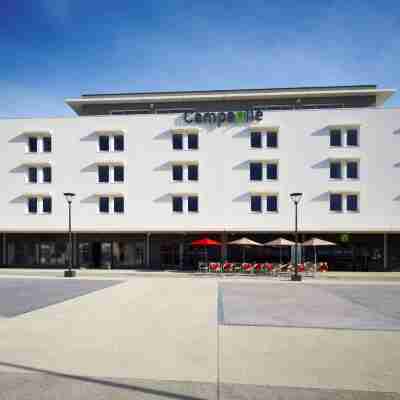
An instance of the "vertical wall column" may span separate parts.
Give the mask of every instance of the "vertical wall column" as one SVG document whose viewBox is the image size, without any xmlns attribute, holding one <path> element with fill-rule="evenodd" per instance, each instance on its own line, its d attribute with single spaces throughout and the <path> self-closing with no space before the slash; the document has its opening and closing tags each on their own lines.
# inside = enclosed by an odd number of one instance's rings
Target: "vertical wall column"
<svg viewBox="0 0 400 400">
<path fill-rule="evenodd" d="M 150 238 L 151 234 L 149 233 L 147 233 L 146 236 L 146 262 L 147 268 L 150 268 L 151 263 L 150 256 Z"/>
<path fill-rule="evenodd" d="M 2 238 L 2 265 L 5 266 L 7 265 L 7 252 L 6 237 L 6 233 L 3 233 Z"/>
<path fill-rule="evenodd" d="M 223 234 L 222 232 L 221 239 L 222 244 L 221 249 L 221 257 L 223 262 L 227 261 L 227 234 L 225 231 Z"/>
<path fill-rule="evenodd" d="M 389 262 L 388 245 L 388 234 L 384 232 L 383 237 L 384 244 L 383 249 L 383 269 L 386 270 L 387 270 L 389 266 Z"/>
</svg>

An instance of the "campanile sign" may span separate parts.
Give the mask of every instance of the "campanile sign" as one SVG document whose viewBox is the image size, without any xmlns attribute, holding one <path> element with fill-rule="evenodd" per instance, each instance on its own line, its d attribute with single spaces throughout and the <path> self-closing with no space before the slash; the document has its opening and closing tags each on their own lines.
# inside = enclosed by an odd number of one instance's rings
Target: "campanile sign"
<svg viewBox="0 0 400 400">
<path fill-rule="evenodd" d="M 207 112 L 203 113 L 197 112 L 184 112 L 184 121 L 189 124 L 193 123 L 206 124 L 215 124 L 219 126 L 225 123 L 244 123 L 254 121 L 261 121 L 263 117 L 263 111 L 260 109 L 251 109 L 244 111 L 215 112 Z"/>
</svg>

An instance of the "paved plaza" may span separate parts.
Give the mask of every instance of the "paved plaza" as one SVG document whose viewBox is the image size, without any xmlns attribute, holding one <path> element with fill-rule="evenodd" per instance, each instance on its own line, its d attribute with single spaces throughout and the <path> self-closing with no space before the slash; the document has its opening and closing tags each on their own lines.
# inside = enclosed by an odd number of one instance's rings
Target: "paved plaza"
<svg viewBox="0 0 400 400">
<path fill-rule="evenodd" d="M 271 280 L 234 279 L 223 277 L 204 279 L 193 277 L 176 278 L 132 276 L 113 280 L 111 275 L 106 279 L 81 279 L 9 277 L 0 277 L 0 399 L 139 399 L 400 399 L 400 355 L 397 350 L 400 345 L 400 284 L 385 282 L 333 282 L 310 280 L 300 283 Z"/>
</svg>

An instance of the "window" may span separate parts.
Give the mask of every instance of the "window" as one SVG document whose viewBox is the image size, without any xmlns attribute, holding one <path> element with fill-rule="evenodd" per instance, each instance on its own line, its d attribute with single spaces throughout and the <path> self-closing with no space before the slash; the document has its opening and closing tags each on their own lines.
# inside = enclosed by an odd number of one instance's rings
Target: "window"
<svg viewBox="0 0 400 400">
<path fill-rule="evenodd" d="M 196 134 L 188 134 L 188 149 L 198 149 L 198 135 Z"/>
<path fill-rule="evenodd" d="M 341 130 L 337 129 L 335 129 L 330 131 L 330 146 L 338 147 L 342 146 L 341 139 Z"/>
<path fill-rule="evenodd" d="M 254 212 L 261 212 L 262 210 L 262 200 L 261 196 L 251 196 L 251 211 Z"/>
<path fill-rule="evenodd" d="M 348 162 L 347 163 L 347 178 L 352 179 L 358 179 L 358 162 L 354 161 L 350 161 Z"/>
<path fill-rule="evenodd" d="M 342 194 L 331 194 L 330 197 L 330 210 L 333 211 L 339 212 L 342 211 Z"/>
<path fill-rule="evenodd" d="M 182 181 L 183 179 L 183 167 L 180 165 L 173 165 L 172 171 L 173 175 L 173 180 L 176 181 Z"/>
<path fill-rule="evenodd" d="M 195 181 L 199 180 L 198 179 L 198 165 L 188 165 L 188 180 Z"/>
<path fill-rule="evenodd" d="M 173 148 L 174 149 L 179 150 L 183 149 L 183 138 L 182 134 L 173 134 L 172 140 Z"/>
<path fill-rule="evenodd" d="M 277 148 L 278 144 L 278 136 L 277 132 L 273 131 L 269 131 L 271 132 L 267 132 L 267 147 L 272 148 Z"/>
<path fill-rule="evenodd" d="M 38 206 L 37 208 L 38 199 L 35 197 L 33 197 L 28 199 L 28 212 L 32 214 L 36 214 L 37 212 Z"/>
<path fill-rule="evenodd" d="M 347 130 L 347 146 L 358 146 L 358 130 L 356 129 L 351 129 Z"/>
<path fill-rule="evenodd" d="M 250 180 L 261 181 L 262 179 L 262 163 L 250 163 Z"/>
<path fill-rule="evenodd" d="M 114 138 L 114 151 L 124 151 L 124 136 L 122 135 L 115 135 Z"/>
<path fill-rule="evenodd" d="M 183 198 L 181 197 L 173 197 L 173 212 L 183 212 Z"/>
<path fill-rule="evenodd" d="M 43 152 L 51 152 L 52 150 L 52 144 L 51 137 L 43 137 Z"/>
<path fill-rule="evenodd" d="M 33 167 L 30 167 L 28 170 L 28 181 L 31 183 L 36 183 L 37 181 L 37 168 Z"/>
<path fill-rule="evenodd" d="M 107 197 L 100 197 L 99 200 L 99 212 L 102 213 L 109 213 L 109 198 Z"/>
<path fill-rule="evenodd" d="M 254 148 L 261 148 L 262 146 L 262 136 L 261 132 L 251 132 L 251 147 Z"/>
<path fill-rule="evenodd" d="M 124 182 L 124 167 L 122 166 L 114 166 L 114 182 Z"/>
<path fill-rule="evenodd" d="M 267 163 L 267 179 L 274 180 L 278 179 L 278 171 L 277 164 L 273 163 L 269 163 L 268 165 Z"/>
<path fill-rule="evenodd" d="M 198 212 L 198 197 L 196 196 L 188 196 L 188 211 L 191 212 Z"/>
<path fill-rule="evenodd" d="M 35 137 L 29 137 L 28 144 L 29 152 L 34 153 L 38 152 L 38 139 Z"/>
<path fill-rule="evenodd" d="M 124 198 L 122 197 L 114 197 L 114 213 L 123 213 L 124 211 Z"/>
<path fill-rule="evenodd" d="M 99 136 L 99 150 L 102 151 L 109 151 L 109 136 Z"/>
<path fill-rule="evenodd" d="M 52 177 L 51 171 L 51 167 L 43 167 L 43 182 L 46 183 L 51 183 Z"/>
<path fill-rule="evenodd" d="M 109 166 L 98 166 L 98 182 L 101 183 L 105 183 L 109 182 Z"/>
<path fill-rule="evenodd" d="M 43 209 L 43 213 L 51 213 L 52 211 L 52 201 L 51 197 L 43 197 L 43 204 L 42 202 Z"/>
<path fill-rule="evenodd" d="M 351 194 L 347 195 L 347 211 L 358 211 L 358 196 L 355 194 Z"/>
<path fill-rule="evenodd" d="M 339 162 L 331 162 L 330 165 L 330 178 L 333 179 L 341 179 L 342 177 L 341 167 L 341 163 Z"/>
<path fill-rule="evenodd" d="M 267 211 L 270 212 L 276 212 L 278 211 L 277 196 L 275 195 L 271 195 L 267 196 Z"/>
</svg>

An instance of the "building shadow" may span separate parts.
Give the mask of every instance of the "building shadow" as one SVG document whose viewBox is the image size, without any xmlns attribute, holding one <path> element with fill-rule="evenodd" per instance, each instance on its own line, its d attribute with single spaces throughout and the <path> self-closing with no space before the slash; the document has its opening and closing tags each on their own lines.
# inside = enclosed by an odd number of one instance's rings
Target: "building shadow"
<svg viewBox="0 0 400 400">
<path fill-rule="evenodd" d="M 40 368 L 5 362 L 0 362 L 0 366 L 18 369 L 28 372 L 32 372 L 44 374 L 55 377 L 73 380 L 87 383 L 91 383 L 119 389 L 134 391 L 166 398 L 186 400 L 206 400 L 206 398 L 182 394 L 158 389 L 154 389 L 136 385 L 131 385 L 123 383 L 115 382 L 108 380 L 72 374 L 63 373 Z"/>
<path fill-rule="evenodd" d="M 329 126 L 325 126 L 325 127 L 318 130 L 312 132 L 311 135 L 312 136 L 329 136 L 330 134 L 330 128 Z"/>
<path fill-rule="evenodd" d="M 330 166 L 330 159 L 327 158 L 311 166 L 312 169 L 318 169 L 329 168 Z"/>
<path fill-rule="evenodd" d="M 311 199 L 312 202 L 320 202 L 329 201 L 330 195 L 330 193 L 328 192 L 324 192 L 319 195 Z"/>
</svg>

